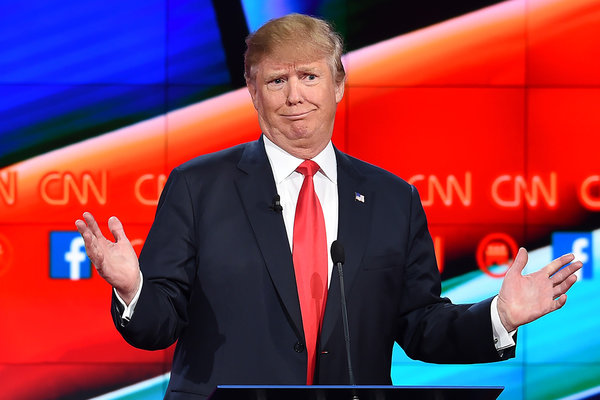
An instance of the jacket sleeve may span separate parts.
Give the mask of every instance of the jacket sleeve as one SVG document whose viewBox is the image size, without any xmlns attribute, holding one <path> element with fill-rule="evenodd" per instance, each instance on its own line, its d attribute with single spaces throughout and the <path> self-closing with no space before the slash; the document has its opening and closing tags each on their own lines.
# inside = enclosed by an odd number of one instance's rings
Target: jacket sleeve
<svg viewBox="0 0 600 400">
<path fill-rule="evenodd" d="M 475 363 L 496 361 L 514 356 L 514 351 L 508 351 L 500 357 L 493 342 L 490 308 L 492 298 L 473 304 L 453 305 L 449 299 L 441 297 L 441 284 L 431 237 L 428 231 L 426 217 L 417 190 L 411 186 L 410 220 L 406 253 L 405 276 L 399 307 L 396 340 L 411 358 L 434 363 Z"/>
<path fill-rule="evenodd" d="M 155 219 L 147 238 L 140 256 L 140 266 L 144 278 L 142 290 L 131 321 L 121 320 L 122 306 L 113 295 L 111 310 L 115 326 L 127 342 L 136 347 L 151 350 L 166 348 L 176 341 L 182 329 L 188 323 L 187 306 L 196 271 L 195 267 L 197 235 L 194 226 L 197 211 L 184 175 L 176 168 L 171 174 L 161 195 L 157 209 Z"/>
</svg>

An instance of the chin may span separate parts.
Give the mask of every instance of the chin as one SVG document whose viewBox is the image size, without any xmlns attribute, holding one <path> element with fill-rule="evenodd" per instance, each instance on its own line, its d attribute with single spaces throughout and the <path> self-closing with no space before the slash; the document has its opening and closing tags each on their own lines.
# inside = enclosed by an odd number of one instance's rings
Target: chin
<svg viewBox="0 0 600 400">
<path fill-rule="evenodd" d="M 299 139 L 304 138 L 309 138 L 315 135 L 314 134 L 315 128 L 307 124 L 303 123 L 304 124 L 292 124 L 288 131 L 288 136 Z"/>
</svg>

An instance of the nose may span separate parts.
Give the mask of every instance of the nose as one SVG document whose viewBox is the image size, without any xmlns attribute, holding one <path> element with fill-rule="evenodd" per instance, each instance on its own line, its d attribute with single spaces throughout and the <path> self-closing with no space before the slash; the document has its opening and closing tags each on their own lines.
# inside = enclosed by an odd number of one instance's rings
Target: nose
<svg viewBox="0 0 600 400">
<path fill-rule="evenodd" d="M 294 105 L 302 102 L 303 100 L 302 91 L 299 80 L 294 77 L 291 79 L 289 79 L 287 87 L 288 92 L 287 93 L 287 101 L 288 105 Z"/>
</svg>

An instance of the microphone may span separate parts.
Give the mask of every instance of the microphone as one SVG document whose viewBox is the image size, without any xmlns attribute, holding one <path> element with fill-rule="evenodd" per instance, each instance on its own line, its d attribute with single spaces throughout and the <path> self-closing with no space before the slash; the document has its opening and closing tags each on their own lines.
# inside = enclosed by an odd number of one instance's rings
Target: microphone
<svg viewBox="0 0 600 400">
<path fill-rule="evenodd" d="M 272 203 L 269 207 L 271 209 L 276 212 L 281 213 L 283 209 L 283 208 L 280 203 L 280 197 L 277 193 L 273 198 Z"/>
<path fill-rule="evenodd" d="M 356 385 L 353 373 L 350 350 L 350 341 L 347 310 L 342 267 L 345 261 L 345 254 L 343 246 L 340 241 L 336 240 L 331 244 L 331 256 L 335 267 L 337 267 L 340 285 L 340 291 L 342 315 L 345 340 L 346 352 L 350 385 L 354 386 Z M 358 399 L 355 393 L 352 399 Z"/>
<path fill-rule="evenodd" d="M 345 263 L 345 253 L 344 248 L 341 242 L 337 240 L 334 240 L 331 246 L 331 254 L 332 260 L 334 264 L 337 268 L 340 263 L 339 267 Z"/>
</svg>

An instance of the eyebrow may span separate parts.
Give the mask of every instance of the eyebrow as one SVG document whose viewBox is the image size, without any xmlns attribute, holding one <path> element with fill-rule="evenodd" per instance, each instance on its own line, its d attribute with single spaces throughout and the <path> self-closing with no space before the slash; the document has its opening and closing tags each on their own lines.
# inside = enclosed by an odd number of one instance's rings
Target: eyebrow
<svg viewBox="0 0 600 400">
<path fill-rule="evenodd" d="M 288 74 L 287 70 L 282 69 L 280 70 L 274 71 L 264 76 L 266 81 L 270 81 Z"/>
<path fill-rule="evenodd" d="M 305 74 L 316 74 L 318 75 L 322 73 L 321 69 L 317 66 L 311 66 L 301 65 L 294 68 L 294 72 L 299 72 Z M 288 75 L 290 69 L 284 68 L 280 68 L 282 69 L 275 70 L 271 72 L 265 76 L 265 80 L 268 81 L 284 76 Z"/>
<path fill-rule="evenodd" d="M 319 67 L 315 66 L 300 66 L 296 68 L 296 71 L 304 73 L 321 73 L 321 71 Z"/>
</svg>

